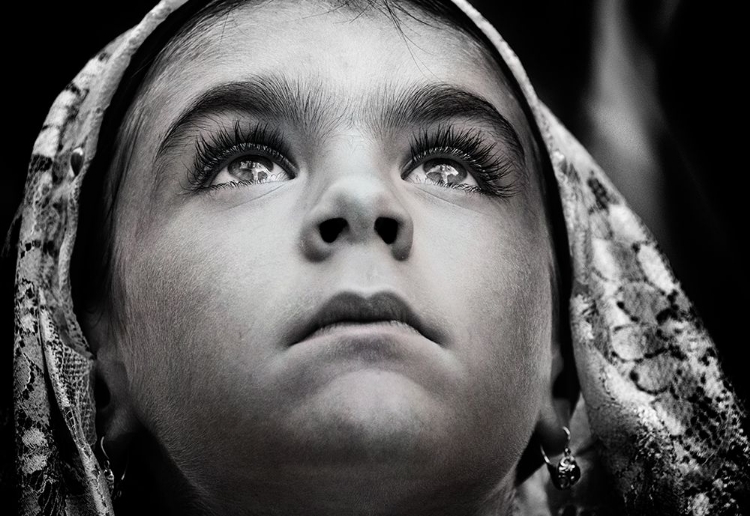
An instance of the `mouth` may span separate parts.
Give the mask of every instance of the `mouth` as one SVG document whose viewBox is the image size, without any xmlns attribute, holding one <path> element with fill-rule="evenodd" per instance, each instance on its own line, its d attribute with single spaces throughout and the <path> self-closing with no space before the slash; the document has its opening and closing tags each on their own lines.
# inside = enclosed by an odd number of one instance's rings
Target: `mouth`
<svg viewBox="0 0 750 516">
<path fill-rule="evenodd" d="M 293 341 L 296 344 L 334 332 L 365 331 L 402 331 L 419 334 L 431 341 L 438 343 L 439 335 L 425 324 L 414 310 L 397 294 L 390 292 L 381 292 L 367 296 L 352 292 L 343 292 L 332 297 L 301 326 Z"/>
</svg>

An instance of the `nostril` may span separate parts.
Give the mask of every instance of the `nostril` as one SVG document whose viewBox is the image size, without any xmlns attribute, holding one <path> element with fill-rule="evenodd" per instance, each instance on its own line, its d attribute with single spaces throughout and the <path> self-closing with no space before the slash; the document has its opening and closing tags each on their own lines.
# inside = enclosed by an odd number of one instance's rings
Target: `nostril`
<svg viewBox="0 0 750 516">
<path fill-rule="evenodd" d="M 398 231 L 398 222 L 391 218 L 380 217 L 375 222 L 375 230 L 385 242 L 387 244 L 392 244 L 396 240 Z"/>
<path fill-rule="evenodd" d="M 322 222 L 319 226 L 320 233 L 323 240 L 327 243 L 332 243 L 345 228 L 347 224 L 346 220 L 342 218 L 334 218 Z"/>
</svg>

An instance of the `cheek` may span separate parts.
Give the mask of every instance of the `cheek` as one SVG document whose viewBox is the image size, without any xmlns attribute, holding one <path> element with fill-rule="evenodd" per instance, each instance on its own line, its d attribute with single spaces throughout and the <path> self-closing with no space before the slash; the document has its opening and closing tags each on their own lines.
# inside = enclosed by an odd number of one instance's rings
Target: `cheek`
<svg viewBox="0 0 750 516">
<path fill-rule="evenodd" d="M 282 395 L 291 380 L 278 365 L 288 295 L 330 286 L 330 268 L 315 283 L 312 265 L 302 263 L 295 250 L 297 233 L 292 226 L 282 231 L 272 222 L 291 213 L 291 207 L 278 205 L 257 218 L 226 212 L 223 225 L 218 217 L 176 217 L 162 226 L 156 235 L 141 240 L 123 270 L 127 307 L 129 363 L 134 398 L 142 421 L 168 449 L 176 463 L 188 471 L 197 454 L 207 461 L 219 456 L 225 462 L 238 452 L 228 444 L 239 438 L 252 443 L 274 443 L 274 434 L 289 426 L 281 406 L 298 407 Z M 413 412 L 439 431 L 440 447 L 451 450 L 459 440 L 466 448 L 457 453 L 466 464 L 480 464 L 492 457 L 503 457 L 502 471 L 507 471 L 523 449 L 533 428 L 541 399 L 543 372 L 549 370 L 549 283 L 533 231 L 512 214 L 470 214 L 467 210 L 420 204 L 411 207 L 415 223 L 413 257 L 398 270 L 404 287 L 428 301 L 450 329 L 451 342 L 445 345 L 450 367 L 425 370 L 427 399 L 419 389 L 419 402 L 397 413 L 402 419 Z M 324 417 L 307 419 L 319 423 L 320 435 L 331 432 L 328 405 L 312 405 Z M 392 393 L 406 407 L 413 392 L 406 390 Z M 227 439 L 216 439 L 217 424 L 227 432 Z M 395 391 L 408 383 L 394 381 Z M 313 410 L 308 408 L 300 412 L 309 417 Z M 295 391 L 292 398 L 307 399 Z"/>
<path fill-rule="evenodd" d="M 430 249 L 429 269 L 441 294 L 436 297 L 440 312 L 449 314 L 454 339 L 451 345 L 464 370 L 464 378 L 471 381 L 466 387 L 473 393 L 468 399 L 487 430 L 498 435 L 527 437 L 535 423 L 550 372 L 552 325 L 552 300 L 549 263 L 546 257 L 547 245 L 533 224 L 505 213 L 477 217 L 429 232 L 424 235 L 426 249 Z"/>
<path fill-rule="evenodd" d="M 199 435 L 218 420 L 230 425 L 237 413 L 246 413 L 248 406 L 259 412 L 264 411 L 263 368 L 275 349 L 263 344 L 277 341 L 273 328 L 265 325 L 264 311 L 280 302 L 274 298 L 283 282 L 283 268 L 273 250 L 278 249 L 278 235 L 248 223 L 242 235 L 233 234 L 219 225 L 176 219 L 161 228 L 157 237 L 139 242 L 138 251 L 125 265 L 122 273 L 127 312 L 126 348 L 130 351 L 128 359 L 133 391 L 142 420 L 163 441 L 191 441 L 182 429 L 189 428 Z M 246 404 L 240 409 L 233 404 L 233 400 L 243 400 Z M 237 370 L 246 374 L 241 378 L 229 377 Z M 197 402 L 202 407 L 199 412 L 192 409 Z"/>
</svg>

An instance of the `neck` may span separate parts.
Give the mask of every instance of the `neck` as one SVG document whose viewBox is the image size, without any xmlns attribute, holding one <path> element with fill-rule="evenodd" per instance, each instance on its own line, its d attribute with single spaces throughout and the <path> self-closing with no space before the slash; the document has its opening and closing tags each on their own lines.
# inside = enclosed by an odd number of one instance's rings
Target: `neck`
<svg viewBox="0 0 750 516">
<path fill-rule="evenodd" d="M 499 481 L 491 475 L 475 475 L 471 478 L 462 478 L 458 475 L 445 475 L 442 481 L 410 471 L 394 469 L 385 465 L 370 465 L 363 474 L 362 468 L 342 466 L 330 466 L 326 468 L 275 468 L 231 485 L 193 485 L 159 449 L 152 444 L 140 454 L 149 457 L 145 484 L 152 486 L 148 493 L 126 493 L 133 506 L 133 513 L 144 514 L 144 511 L 163 514 L 234 514 L 250 516 L 469 516 L 505 516 L 511 513 L 514 490 L 514 473 L 509 474 Z"/>
<path fill-rule="evenodd" d="M 243 490 L 234 490 L 238 495 L 230 498 L 226 492 L 214 493 L 205 504 L 213 507 L 216 514 L 243 514 L 255 516 L 339 516 L 502 516 L 509 515 L 514 492 L 512 481 L 492 486 L 476 482 L 447 481 L 441 484 L 388 472 L 369 471 L 365 474 L 356 475 L 342 467 L 330 473 L 318 470 L 312 475 L 287 475 L 281 478 L 257 482 L 249 482 Z"/>
</svg>

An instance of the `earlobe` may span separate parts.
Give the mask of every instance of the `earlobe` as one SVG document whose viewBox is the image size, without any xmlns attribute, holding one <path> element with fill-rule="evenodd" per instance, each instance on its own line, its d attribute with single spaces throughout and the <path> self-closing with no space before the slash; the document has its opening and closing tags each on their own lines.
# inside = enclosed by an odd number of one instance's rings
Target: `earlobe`
<svg viewBox="0 0 750 516">
<path fill-rule="evenodd" d="M 560 340 L 556 338 L 552 346 L 552 356 L 549 381 L 541 406 L 535 433 L 540 444 L 548 454 L 561 454 L 567 444 L 567 436 L 563 428 L 569 426 L 573 411 L 578 395 L 578 389 L 572 357 L 565 356 Z"/>
<path fill-rule="evenodd" d="M 553 294 L 552 313 L 552 330 L 550 346 L 551 359 L 550 364 L 549 379 L 541 405 L 538 421 L 535 430 L 535 436 L 548 455 L 556 455 L 564 451 L 568 438 L 562 427 L 569 427 L 571 418 L 579 396 L 580 390 L 574 360 L 570 330 L 568 319 L 568 274 L 554 265 L 551 273 Z"/>
<path fill-rule="evenodd" d="M 121 362 L 116 362 L 105 359 L 98 355 L 94 369 L 96 409 L 96 423 L 98 435 L 106 435 L 107 443 L 107 453 L 115 464 L 119 455 L 124 455 L 127 448 L 137 430 L 137 421 L 133 412 L 129 392 L 126 372 Z"/>
<path fill-rule="evenodd" d="M 115 470 L 124 461 L 131 443 L 138 430 L 139 425 L 133 410 L 129 387 L 128 375 L 118 349 L 110 335 L 103 317 L 98 319 L 93 325 L 85 325 L 84 331 L 90 344 L 96 355 L 93 368 L 94 394 L 96 405 L 96 427 L 98 437 L 106 437 L 106 452 Z"/>
<path fill-rule="evenodd" d="M 564 326 L 554 329 L 552 340 L 549 379 L 545 388 L 534 433 L 520 461 L 517 472 L 517 482 L 522 482 L 543 464 L 542 449 L 550 457 L 562 454 L 568 442 L 568 437 L 563 427 L 569 427 L 571 419 L 579 394 L 579 387 L 569 338 Z"/>
<path fill-rule="evenodd" d="M 559 489 L 568 489 L 580 479 L 581 471 L 569 449 L 571 419 L 580 394 L 580 388 L 574 359 L 571 332 L 567 315 L 569 311 L 570 276 L 567 259 L 567 245 L 561 245 L 557 242 L 558 253 L 552 248 L 553 257 L 550 261 L 552 297 L 551 316 L 550 363 L 548 382 L 545 387 L 534 432 L 522 456 L 517 469 L 516 483 L 519 485 L 534 473 L 546 462 L 552 483 Z M 559 462 L 550 458 L 563 454 Z M 565 240 L 564 229 L 561 238 Z M 560 257 L 560 262 L 554 257 Z"/>
</svg>

